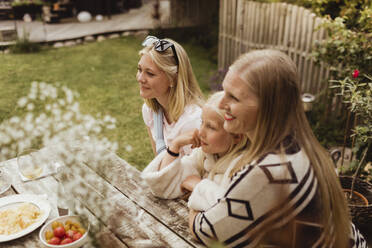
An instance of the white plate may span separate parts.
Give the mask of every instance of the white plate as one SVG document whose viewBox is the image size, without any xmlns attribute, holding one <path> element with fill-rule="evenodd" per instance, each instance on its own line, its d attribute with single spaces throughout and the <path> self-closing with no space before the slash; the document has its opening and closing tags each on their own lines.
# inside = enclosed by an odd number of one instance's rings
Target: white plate
<svg viewBox="0 0 372 248">
<path fill-rule="evenodd" d="M 30 203 L 36 205 L 41 211 L 41 215 L 37 221 L 31 225 L 19 232 L 9 235 L 0 235 L 0 242 L 10 241 L 21 237 L 33 231 L 43 224 L 49 216 L 51 208 L 49 202 L 41 197 L 37 195 L 27 194 L 19 194 L 15 195 L 12 195 L 0 198 L 0 211 L 16 206 L 22 203 Z"/>
</svg>

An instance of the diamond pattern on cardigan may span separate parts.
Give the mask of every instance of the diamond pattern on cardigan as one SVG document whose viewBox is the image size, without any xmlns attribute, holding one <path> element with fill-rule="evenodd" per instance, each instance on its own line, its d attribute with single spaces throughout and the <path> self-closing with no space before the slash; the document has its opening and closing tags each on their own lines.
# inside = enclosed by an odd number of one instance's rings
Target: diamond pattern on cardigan
<svg viewBox="0 0 372 248">
<path fill-rule="evenodd" d="M 213 226 L 208 220 L 205 216 L 204 214 L 200 219 L 200 232 L 204 235 L 211 239 L 217 239 L 216 236 L 216 234 L 214 230 Z"/>
<path fill-rule="evenodd" d="M 276 164 L 260 165 L 259 168 L 262 169 L 271 184 L 293 184 L 298 183 L 298 179 L 297 178 L 291 162 L 284 162 L 286 163 Z M 274 172 L 277 170 L 281 170 L 283 169 L 278 167 L 286 167 L 288 173 L 277 175 L 279 174 Z"/>
<path fill-rule="evenodd" d="M 254 219 L 253 215 L 249 201 L 248 201 L 237 199 L 226 198 L 227 205 L 228 209 L 228 215 L 235 218 L 247 220 L 252 220 Z"/>
</svg>

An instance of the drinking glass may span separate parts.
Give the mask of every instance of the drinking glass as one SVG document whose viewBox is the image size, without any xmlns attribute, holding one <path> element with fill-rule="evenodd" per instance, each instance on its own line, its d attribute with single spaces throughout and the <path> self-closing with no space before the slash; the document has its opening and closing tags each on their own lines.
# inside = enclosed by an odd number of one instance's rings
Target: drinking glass
<svg viewBox="0 0 372 248">
<path fill-rule="evenodd" d="M 31 149 L 29 149 L 22 152 L 17 155 L 17 160 L 18 168 L 21 174 L 26 178 L 31 180 L 35 179 L 39 177 L 43 174 L 44 166 L 44 162 L 37 150 Z"/>
<path fill-rule="evenodd" d="M 11 184 L 9 175 L 3 171 L 0 167 L 0 194 L 4 193 L 5 192 L 10 188 Z"/>
</svg>

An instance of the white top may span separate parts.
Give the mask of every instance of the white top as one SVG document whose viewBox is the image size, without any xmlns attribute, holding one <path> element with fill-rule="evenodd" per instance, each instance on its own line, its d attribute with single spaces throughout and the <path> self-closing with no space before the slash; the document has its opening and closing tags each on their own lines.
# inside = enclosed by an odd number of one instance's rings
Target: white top
<svg viewBox="0 0 372 248">
<path fill-rule="evenodd" d="M 174 138 L 181 134 L 194 129 L 199 129 L 201 125 L 201 116 L 202 112 L 201 108 L 197 105 L 193 104 L 194 105 L 189 105 L 185 107 L 184 113 L 179 117 L 178 121 L 169 124 L 163 115 L 163 131 L 164 139 L 166 146 L 172 142 Z M 154 124 L 153 116 L 153 112 L 145 103 L 142 107 L 142 112 L 144 123 L 150 128 L 153 140 L 156 140 Z M 183 147 L 180 152 L 182 155 L 191 153 L 191 145 Z"/>
<path fill-rule="evenodd" d="M 226 161 L 226 164 L 219 166 L 213 178 L 210 172 L 216 165 L 216 160 L 213 155 L 205 154 L 200 147 L 192 150 L 192 154 L 176 159 L 166 167 L 158 171 L 160 164 L 166 153 L 166 151 L 161 152 L 144 170 L 141 175 L 142 177 L 149 186 L 154 195 L 162 198 L 171 199 L 179 197 L 185 193 L 181 191 L 181 184 L 188 176 L 197 175 L 202 178 L 201 182 L 196 185 L 189 199 L 188 204 L 189 207 L 199 211 L 204 211 L 208 209 L 222 197 L 230 183 L 230 171 L 234 168 L 235 164 L 240 158 L 240 156 L 231 161 Z"/>
</svg>

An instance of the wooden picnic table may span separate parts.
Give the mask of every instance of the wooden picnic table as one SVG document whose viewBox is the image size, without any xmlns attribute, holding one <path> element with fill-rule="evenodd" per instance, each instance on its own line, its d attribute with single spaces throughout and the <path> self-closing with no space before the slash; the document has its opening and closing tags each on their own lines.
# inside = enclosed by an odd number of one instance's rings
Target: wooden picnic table
<svg viewBox="0 0 372 248">
<path fill-rule="evenodd" d="M 65 192 L 75 204 L 79 204 L 76 214 L 85 213 L 88 217 L 92 230 L 101 226 L 94 236 L 97 242 L 94 246 L 92 242 L 85 244 L 84 248 L 97 246 L 114 248 L 119 247 L 203 247 L 190 234 L 188 228 L 188 209 L 185 200 L 165 200 L 154 197 L 147 186 L 141 178 L 138 170 L 112 152 L 100 161 L 101 165 L 98 170 L 89 165 L 98 161 L 82 162 L 73 165 L 84 172 L 83 177 L 72 171 L 67 174 L 67 180 L 78 180 L 90 187 L 89 194 L 74 192 L 71 198 L 70 192 Z M 46 194 L 51 204 L 52 209 L 48 221 L 58 216 L 57 202 L 49 199 L 57 199 L 58 183 L 61 179 L 61 172 L 32 181 L 23 182 L 18 174 L 17 159 L 12 159 L 0 163 L 0 168 L 6 171 L 12 178 L 12 186 L 7 192 L 3 193 L 0 197 L 15 194 Z M 0 247 L 8 248 L 25 247 L 43 247 L 38 237 L 41 226 L 34 231 L 16 240 L 0 243 Z M 91 201 L 88 195 L 100 197 L 105 201 Z M 111 203 L 105 206 L 107 202 Z"/>
</svg>

